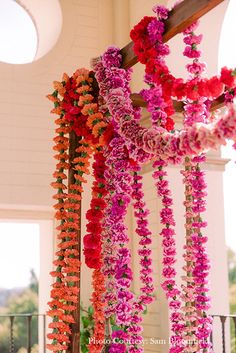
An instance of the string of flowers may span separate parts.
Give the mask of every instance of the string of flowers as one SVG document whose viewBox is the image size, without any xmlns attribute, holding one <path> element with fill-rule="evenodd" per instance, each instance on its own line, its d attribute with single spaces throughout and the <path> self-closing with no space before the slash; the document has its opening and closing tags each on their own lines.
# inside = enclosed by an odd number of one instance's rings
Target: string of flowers
<svg viewBox="0 0 236 353">
<path fill-rule="evenodd" d="M 195 302 L 198 318 L 198 324 L 196 334 L 199 344 L 199 348 L 204 352 L 212 352 L 212 346 L 210 342 L 210 336 L 212 328 L 212 318 L 206 313 L 210 307 L 210 299 L 208 295 L 209 288 L 207 279 L 208 277 L 210 266 L 209 259 L 207 253 L 206 246 L 208 238 L 202 234 L 201 228 L 206 227 L 207 223 L 202 220 L 201 213 L 205 211 L 206 207 L 205 206 L 206 203 L 205 198 L 207 194 L 207 185 L 204 179 L 204 173 L 201 169 L 199 163 L 201 163 L 205 160 L 205 156 L 197 156 L 192 159 L 193 168 L 192 173 L 193 178 L 192 183 L 192 193 L 194 200 L 194 204 L 192 208 L 193 211 L 196 215 L 193 223 L 194 231 L 192 235 L 193 249 L 195 257 L 195 267 L 193 271 L 193 274 L 196 285 Z"/>
<path fill-rule="evenodd" d="M 175 223 L 172 206 L 173 202 L 165 168 L 168 162 L 162 160 L 160 155 L 153 164 L 154 171 L 153 178 L 157 181 L 155 185 L 157 189 L 157 195 L 161 198 L 162 207 L 160 214 L 161 223 L 163 224 L 160 234 L 162 236 L 163 264 L 162 273 L 164 281 L 161 285 L 167 297 L 170 314 L 172 336 L 170 338 L 171 345 L 170 352 L 175 352 L 180 351 L 183 326 L 181 322 L 182 315 L 179 311 L 181 304 L 179 296 L 180 292 L 177 287 L 176 280 L 176 273 L 175 266 L 176 260 Z M 169 116 L 173 110 L 171 97 L 163 94 L 164 91 L 159 82 L 157 82 L 151 73 L 145 75 L 145 80 L 149 85 L 149 89 L 142 90 L 141 94 L 147 103 L 147 109 L 151 114 L 152 127 L 155 128 L 161 127 L 167 130 L 173 130 L 174 126 L 174 122 Z M 163 44 L 162 37 L 164 29 L 164 25 L 162 21 L 168 17 L 168 10 L 161 6 L 155 6 L 153 9 L 157 16 L 148 23 L 146 36 L 149 42 L 144 45 L 150 45 L 155 43 L 154 50 L 152 54 L 153 61 L 156 52 L 155 61 L 163 65 L 165 55 L 169 53 L 168 47 Z M 137 28 L 134 28 L 130 33 L 135 37 Z M 137 50 L 138 59 L 144 59 L 139 57 L 141 51 Z M 140 44 L 135 38 L 135 46 Z M 146 58 L 144 63 L 147 64 L 149 60 Z"/>
<path fill-rule="evenodd" d="M 157 194 L 161 201 L 163 207 L 160 212 L 160 221 L 163 226 L 160 233 L 162 240 L 163 264 L 162 273 L 164 280 L 161 285 L 167 297 L 170 315 L 171 326 L 172 334 L 170 338 L 170 352 L 173 353 L 181 352 L 182 342 L 182 332 L 184 328 L 182 321 L 182 314 L 179 309 L 181 308 L 180 293 L 176 283 L 176 271 L 175 267 L 176 259 L 175 223 L 173 211 L 173 201 L 169 185 L 168 179 L 166 179 L 167 173 L 163 168 L 167 166 L 166 161 L 160 160 L 156 160 L 153 165 L 156 170 L 153 173 L 153 177 L 156 181 L 155 185 L 157 190 Z"/>
<path fill-rule="evenodd" d="M 146 281 L 150 281 L 150 283 L 145 282 L 144 272 L 146 273 L 150 273 L 151 260 L 142 254 L 150 251 L 146 247 L 147 243 L 151 240 L 146 236 L 150 233 L 146 227 L 146 221 L 139 219 L 139 225 L 137 230 L 139 235 L 145 237 L 145 239 L 139 241 L 145 247 L 140 250 L 141 262 L 142 270 L 141 277 L 145 285 L 141 290 L 143 294 L 137 299 L 136 303 L 134 303 L 135 311 L 131 317 L 130 325 L 127 329 L 131 335 L 130 343 L 128 349 L 131 352 L 141 351 L 138 342 L 142 342 L 138 333 L 143 329 L 137 324 L 141 319 L 140 314 L 143 310 L 143 305 L 146 303 L 151 302 L 151 295 L 146 296 L 148 291 L 153 292 L 152 278 L 147 276 Z M 120 55 L 115 47 L 110 47 L 105 53 L 102 58 L 102 62 L 97 64 L 96 76 L 100 87 L 100 93 L 106 101 L 106 97 L 112 95 L 113 91 L 120 86 L 128 97 L 130 93 L 129 86 L 130 74 L 112 65 L 114 59 L 117 64 L 119 64 Z M 130 156 L 126 152 L 123 156 L 122 164 L 120 159 L 121 153 L 120 149 L 118 153 L 119 159 L 117 165 L 113 158 L 110 162 L 110 154 L 107 158 L 107 162 L 115 168 L 118 164 L 118 171 L 123 173 L 123 180 L 127 180 L 130 175 L 126 173 L 126 177 L 123 171 L 131 169 L 129 167 L 130 157 L 139 159 L 148 158 L 143 153 L 139 155 L 139 150 L 133 151 L 131 144 L 129 144 L 129 148 Z M 124 329 L 112 334 L 117 339 L 121 339 L 125 342 L 127 342 L 128 338 L 127 332 L 124 333 Z M 134 113 L 135 118 L 138 120 L 139 112 L 134 112 L 132 106 L 123 105 L 123 111 L 127 112 L 129 111 Z M 115 145 L 113 145 L 113 140 L 109 147 L 116 150 L 119 143 L 125 144 L 117 135 Z M 125 345 L 120 344 L 119 342 L 111 345 L 111 350 L 117 350 L 119 345 L 120 349 L 124 349 Z M 112 180 L 112 184 L 116 186 L 116 194 L 119 189 L 120 182 L 115 176 L 115 184 Z M 142 197 L 142 191 L 138 190 L 132 193 L 134 197 Z M 116 115 L 120 115 L 122 112 L 122 106 L 116 106 Z M 146 212 L 141 214 L 136 211 L 135 213 L 137 217 L 147 216 Z M 140 188 L 140 183 L 137 183 L 136 177 L 134 173 L 135 183 L 136 187 Z M 128 189 L 128 185 L 127 183 L 125 191 L 130 195 L 130 191 Z M 138 206 L 141 201 L 136 200 L 136 206 Z M 127 293 L 125 295 L 132 299 L 131 295 Z M 118 292 L 117 300 L 121 299 Z M 113 223 L 118 221 L 113 219 Z M 106 78 L 106 82 L 104 82 L 104 77 Z M 124 297 L 124 291 L 121 296 Z M 123 321 L 121 325 L 125 324 Z M 141 229 L 141 224 L 143 225 Z M 126 324 L 128 327 L 128 322 Z"/>
<path fill-rule="evenodd" d="M 89 174 L 89 160 L 93 151 L 93 146 L 99 142 L 103 131 L 108 126 L 103 120 L 102 115 L 97 112 L 97 104 L 92 102 L 94 98 L 89 92 L 93 89 L 91 85 L 93 80 L 88 70 L 80 69 L 75 72 L 71 78 L 64 74 L 62 83 L 58 82 L 54 83 L 56 90 L 49 98 L 54 101 L 57 109 L 53 111 L 61 114 L 68 127 L 68 131 L 72 128 L 79 137 L 79 147 L 75 150 L 76 156 L 72 162 L 73 164 L 75 183 L 71 184 L 62 209 L 61 206 L 61 199 L 56 207 L 60 207 L 56 214 L 56 217 L 63 218 L 60 226 L 56 228 L 62 232 L 58 236 L 61 241 L 58 245 L 59 250 L 57 253 L 60 259 L 53 263 L 58 266 L 57 270 L 52 272 L 52 276 L 62 278 L 60 286 L 55 285 L 57 290 L 53 290 L 51 294 L 53 299 L 49 304 L 54 310 L 58 304 L 56 300 L 60 298 L 60 300 L 65 303 L 59 307 L 65 310 L 64 316 L 59 317 L 67 323 L 67 334 L 72 333 L 68 325 L 74 322 L 72 314 L 78 303 L 78 275 L 80 262 L 79 258 L 77 234 L 80 227 L 80 216 L 78 213 L 80 209 L 81 194 L 83 190 L 82 183 L 87 181 L 83 177 L 84 173 Z M 99 336 L 104 328 L 104 321 L 101 320 L 102 304 L 101 293 L 104 289 L 101 282 L 97 283 L 97 277 L 94 283 L 93 301 L 97 298 L 95 314 L 96 323 L 95 328 L 95 335 Z M 63 341 L 69 344 L 69 339 L 58 333 L 58 322 L 56 325 L 52 323 L 50 327 L 53 328 L 53 333 L 48 335 L 48 338 L 53 339 L 52 345 L 48 345 L 49 349 L 57 352 L 60 348 L 66 349 L 67 346 L 63 345 Z M 50 310 L 49 315 L 54 316 L 54 321 L 58 320 L 55 311 Z M 63 153 L 61 158 L 68 158 L 68 154 Z M 55 147 L 61 151 L 62 144 Z M 62 99 L 58 100 L 58 93 L 61 95 Z M 61 134 L 63 130 L 56 130 Z M 59 186 L 54 183 L 54 187 Z M 67 188 L 64 184 L 62 188 Z M 102 278 L 102 274 L 100 274 L 100 279 Z M 62 326 L 64 330 L 64 321 Z M 96 273 L 98 276 L 98 269 Z"/>
<path fill-rule="evenodd" d="M 184 270 L 187 274 L 183 278 L 187 285 L 182 285 L 183 293 L 182 297 L 185 305 L 183 309 L 185 312 L 185 334 L 183 338 L 191 342 L 191 350 L 195 352 L 205 345 L 209 351 L 212 348 L 210 342 L 207 343 L 207 338 L 209 339 L 210 331 L 208 329 L 208 337 L 202 336 L 199 321 L 203 324 L 204 316 L 209 324 L 208 314 L 197 309 L 196 301 L 197 293 L 199 290 L 199 285 L 194 276 L 195 270 L 200 260 L 201 263 L 201 251 L 200 246 L 194 242 L 194 234 L 201 234 L 201 227 L 206 227 L 206 222 L 202 222 L 200 213 L 196 215 L 194 211 L 202 205 L 202 199 L 196 198 L 196 189 L 194 193 L 194 187 L 206 187 L 204 180 L 204 173 L 201 172 L 200 163 L 205 162 L 205 155 L 198 157 L 185 157 L 185 166 L 184 179 L 186 200 L 185 201 L 186 212 L 185 216 L 186 222 L 186 241 L 184 258 L 185 262 Z M 183 54 L 189 58 L 193 58 L 193 63 L 186 66 L 189 73 L 189 80 L 199 83 L 202 74 L 205 70 L 205 64 L 199 61 L 201 53 L 198 47 L 202 39 L 202 35 L 196 35 L 195 31 L 198 25 L 198 21 L 189 27 L 184 32 L 184 42 L 186 46 Z M 190 126 L 195 122 L 209 122 L 209 109 L 211 102 L 204 96 L 199 97 L 192 97 L 191 101 L 188 97 L 184 106 L 184 126 Z M 221 94 L 220 89 L 223 91 L 223 83 L 218 81 L 217 94 Z M 202 274 L 204 281 L 208 281 L 206 276 L 208 274 L 205 270 Z M 197 170 L 201 176 L 201 184 L 199 184 L 200 180 L 196 179 Z M 185 353 L 190 347 L 185 347 Z M 204 295 L 207 301 L 209 301 L 206 296 L 206 292 Z M 194 69 L 197 65 L 198 70 Z M 203 190 L 202 196 L 205 194 Z M 200 220 L 197 223 L 196 219 Z"/>
<path fill-rule="evenodd" d="M 94 180 L 92 188 L 92 200 L 90 206 L 90 210 L 85 214 L 88 221 L 86 226 L 89 233 L 84 238 L 84 251 L 87 257 L 87 265 L 90 267 L 95 268 L 92 275 L 93 280 L 92 284 L 94 289 L 91 300 L 93 304 L 94 312 L 94 329 L 93 336 L 89 344 L 89 352 L 100 353 L 104 344 L 105 326 L 105 322 L 104 307 L 105 309 L 104 295 L 106 291 L 105 286 L 105 277 L 102 271 L 103 262 L 102 245 L 102 240 L 100 236 L 102 232 L 102 222 L 104 218 L 104 212 L 106 205 L 105 198 L 108 192 L 105 188 L 106 183 L 104 178 L 105 164 L 105 160 L 102 151 L 97 151 L 94 156 L 93 170 Z M 91 248 L 93 250 L 94 258 L 91 253 Z M 88 256 L 88 251 L 90 252 L 89 257 Z"/>
<path fill-rule="evenodd" d="M 52 197 L 58 201 L 54 206 L 56 210 L 56 216 L 60 221 L 60 227 L 63 227 L 66 221 L 65 206 L 65 200 L 67 197 L 67 187 L 63 182 L 67 177 L 65 173 L 65 170 L 69 169 L 68 154 L 69 140 L 67 136 L 70 130 L 64 117 L 61 110 L 57 89 L 53 94 L 48 97 L 54 104 L 54 108 L 51 112 L 61 116 L 54 122 L 59 126 L 56 129 L 56 135 L 54 139 L 55 144 L 54 148 L 57 152 L 55 157 L 58 161 L 54 175 L 56 181 L 52 183 L 52 187 L 56 189 L 57 193 Z M 64 276 L 61 269 L 65 266 L 64 256 L 65 257 L 64 251 L 62 250 L 57 254 L 58 258 L 53 262 L 56 267 L 55 271 L 51 274 L 55 277 L 55 281 L 52 286 L 51 295 L 53 299 L 51 303 L 51 308 L 48 313 L 48 315 L 53 317 L 53 321 L 48 325 L 52 330 L 52 334 L 49 334 L 49 338 L 53 339 L 52 344 L 47 346 L 49 350 L 60 351 L 67 349 L 69 340 L 68 336 L 71 332 L 69 325 L 63 321 L 64 311 L 62 307 L 64 301 L 60 298 L 64 296 L 66 291 L 65 284 L 62 280 Z M 63 239 L 66 230 L 60 229 L 58 237 Z M 62 86 L 57 88 L 64 91 Z"/>
<path fill-rule="evenodd" d="M 131 31 L 130 36 L 134 43 L 133 49 L 138 58 L 141 63 L 145 64 L 146 80 L 150 80 L 157 85 L 161 85 L 163 98 L 166 104 L 165 110 L 168 130 L 172 130 L 173 126 L 173 121 L 171 117 L 174 113 L 172 98 L 175 97 L 179 100 L 182 100 L 186 98 L 194 100 L 204 96 L 208 99 L 212 97 L 217 98 L 222 92 L 222 77 L 214 76 L 209 79 L 204 78 L 197 81 L 194 79 L 185 81 L 181 78 L 176 78 L 170 71 L 164 59 L 170 52 L 168 45 L 163 42 L 164 24 L 163 20 L 167 19 L 169 14 L 169 10 L 163 6 L 156 5 L 152 8 L 158 17 L 149 17 L 145 16 Z M 194 43 L 188 42 L 184 54 L 197 58 L 199 54 L 199 52 L 191 47 L 196 43 Z M 195 62 L 189 65 L 192 71 L 197 71 L 201 70 L 201 63 Z M 191 40 L 197 42 L 202 37 L 196 36 Z M 229 72 L 229 70 L 225 68 Z"/>
<path fill-rule="evenodd" d="M 60 195 L 54 196 L 59 202 L 54 206 L 57 209 L 55 217 L 60 220 L 60 225 L 56 228 L 59 230 L 58 239 L 59 239 L 57 255 L 58 259 L 53 262 L 57 266 L 56 270 L 51 272 L 52 277 L 56 278 L 51 294 L 52 299 L 49 303 L 50 308 L 48 315 L 53 316 L 53 322 L 48 325 L 53 331 L 48 334 L 48 338 L 52 340 L 52 344 L 47 345 L 48 349 L 57 352 L 67 349 L 70 342 L 69 336 L 71 333 L 70 324 L 74 323 L 73 312 L 77 307 L 78 301 L 77 295 L 79 290 L 77 284 L 79 280 L 78 275 L 80 265 L 78 247 L 78 231 L 80 226 L 79 218 L 81 195 L 82 189 L 83 175 L 87 171 L 88 160 L 90 155 L 88 145 L 81 140 L 79 146 L 76 150 L 79 156 L 82 152 L 84 156 L 81 168 L 78 168 L 76 160 L 72 161 L 75 165 L 76 170 L 74 175 L 75 183 L 69 187 L 68 194 L 63 194 L 63 203 Z M 63 120 L 63 126 L 60 126 L 56 131 L 59 135 L 54 139 L 56 143 L 55 149 L 60 153 L 54 157 L 60 160 L 56 167 L 60 170 L 54 174 L 60 184 L 63 179 L 67 178 L 63 172 L 65 168 L 69 169 L 69 165 L 66 161 L 69 157 L 65 150 L 65 141 L 67 141 L 67 150 L 68 148 L 68 138 L 64 141 L 64 134 L 69 132 L 71 129 L 65 116 L 65 111 L 63 105 L 66 91 L 65 87 L 70 80 L 68 76 L 64 74 L 62 83 L 54 82 L 55 92 L 48 97 L 53 101 L 56 96 L 54 113 L 60 114 L 60 120 Z M 52 185 L 59 188 L 58 194 L 61 194 L 61 189 L 67 189 L 66 184 L 58 185 L 54 182 Z M 58 99 L 58 94 L 62 96 L 62 100 Z"/>
<path fill-rule="evenodd" d="M 149 131 L 139 127 L 137 122 L 133 119 L 131 124 L 129 122 L 129 118 L 131 121 L 131 116 L 129 108 L 126 107 L 127 111 L 127 115 L 123 117 L 120 113 L 121 109 L 120 103 L 121 101 L 123 105 L 127 100 L 127 95 L 116 88 L 113 92 L 110 92 L 110 103 L 107 99 L 107 104 L 111 113 L 114 117 L 118 116 L 121 117 L 121 129 L 122 127 L 121 134 L 123 131 L 126 137 L 129 132 L 129 128 L 133 130 L 132 138 L 128 136 L 133 143 L 136 143 L 137 148 L 143 147 L 141 138 L 146 137 L 144 133 L 147 133 L 147 141 L 150 134 L 153 139 L 153 135 L 160 138 L 161 142 L 159 146 L 162 153 L 163 147 L 167 147 L 172 148 L 171 152 L 176 148 L 176 152 L 179 146 L 181 141 L 179 137 L 184 137 L 183 142 L 183 147 L 188 148 L 188 152 L 191 151 L 191 155 L 194 152 L 192 148 L 190 150 L 189 142 L 191 143 L 188 134 L 189 131 L 194 134 L 198 133 L 198 127 L 196 130 L 197 125 L 190 129 L 181 133 L 176 133 L 173 135 L 167 133 L 162 129 L 156 129 L 156 131 Z M 212 138 L 212 131 L 217 132 L 218 136 L 217 135 L 216 139 L 220 137 L 218 133 L 219 129 L 223 124 L 224 129 L 223 133 L 227 135 L 232 133 L 231 129 L 232 129 L 231 123 L 232 122 L 228 121 L 229 125 L 227 131 L 225 128 L 225 123 L 228 118 L 215 124 L 217 129 L 210 131 L 208 126 L 200 125 L 200 133 L 203 132 L 209 133 L 208 135 L 211 139 L 208 143 L 212 146 L 212 140 L 214 141 L 214 137 Z M 178 154 L 176 154 L 170 157 L 175 161 L 180 161 Z M 233 111 L 231 111 L 229 117 L 235 120 Z M 201 150 L 202 146 L 199 146 L 199 141 L 197 141 L 197 149 Z M 169 138 L 164 139 L 160 136 L 160 131 L 164 136 Z M 101 73 L 101 67 L 97 66 L 97 71 Z M 153 153 L 153 149 L 146 149 L 146 151 Z M 153 147 L 151 144 L 154 141 L 149 141 L 152 148 Z M 110 75 L 110 80 L 113 78 Z M 117 102 L 119 98 L 120 102 Z M 138 127 L 135 130 L 134 127 Z M 115 81 L 115 77 L 113 80 Z M 122 125 L 123 120 L 123 127 Z"/>
<path fill-rule="evenodd" d="M 143 183 L 143 177 L 137 173 L 140 168 L 137 167 L 137 171 L 134 172 L 132 188 L 133 189 L 132 196 L 134 212 L 134 216 L 136 220 L 137 226 L 134 233 L 140 236 L 138 253 L 140 257 L 140 271 L 139 275 L 140 281 L 143 286 L 140 289 L 141 294 L 134 300 L 132 318 L 128 330 L 131 335 L 131 343 L 129 348 L 129 352 L 136 353 L 141 353 L 145 349 L 140 344 L 142 341 L 142 336 L 139 335 L 143 330 L 141 324 L 143 311 L 147 305 L 153 302 L 154 298 L 154 289 L 152 273 L 152 252 L 151 248 L 152 240 L 151 233 L 148 226 L 148 216 L 149 212 L 144 199 L 144 192 L 142 191 Z"/>
<path fill-rule="evenodd" d="M 114 274 L 117 294 L 116 295 L 117 301 L 114 306 L 115 312 L 115 323 L 119 328 L 111 334 L 113 339 L 109 351 L 111 353 L 116 353 L 125 352 L 127 346 L 129 341 L 129 335 L 126 328 L 130 325 L 132 314 L 133 294 L 130 290 L 131 281 L 133 280 L 132 271 L 130 266 L 131 254 L 128 245 L 129 239 L 127 233 L 127 228 L 124 223 L 128 205 L 130 203 L 132 187 L 131 186 L 132 178 L 129 172 L 130 168 L 128 155 L 124 145 L 124 141 L 119 136 L 115 136 L 109 145 L 110 149 L 106 156 L 106 164 L 108 168 L 108 173 L 105 174 L 107 178 L 109 174 L 110 181 L 109 184 L 112 184 L 111 207 L 106 223 L 109 227 L 112 242 L 116 248 L 116 255 L 114 267 Z"/>
</svg>

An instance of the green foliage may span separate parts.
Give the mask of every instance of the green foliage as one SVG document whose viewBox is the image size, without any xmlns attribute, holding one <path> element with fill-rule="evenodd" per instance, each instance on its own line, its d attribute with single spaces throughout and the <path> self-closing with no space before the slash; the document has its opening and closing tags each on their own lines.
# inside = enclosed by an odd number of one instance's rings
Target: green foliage
<svg viewBox="0 0 236 353">
<path fill-rule="evenodd" d="M 37 279 L 33 271 L 31 271 L 31 282 L 28 288 L 26 288 L 19 294 L 11 295 L 8 300 L 6 307 L 0 308 L 1 314 L 34 314 L 38 313 L 38 296 L 37 292 L 38 286 Z M 27 331 L 28 317 L 17 317 L 17 315 L 14 319 L 14 344 L 15 348 L 14 352 L 20 353 L 24 353 L 27 346 Z M 9 351 L 10 317 L 0 318 L 0 353 L 8 353 Z M 37 345 L 38 341 L 38 321 L 37 317 L 33 317 L 31 323 L 31 331 L 32 353 L 37 353 L 38 351 Z"/>
<path fill-rule="evenodd" d="M 38 294 L 39 286 L 38 279 L 34 270 L 35 269 L 31 269 L 30 272 L 31 275 L 29 287 L 31 290 L 33 292 L 37 294 Z"/>
<path fill-rule="evenodd" d="M 88 353 L 89 351 L 87 347 L 88 347 L 89 342 L 89 338 L 92 337 L 94 328 L 93 312 L 93 307 L 91 306 L 89 306 L 87 310 L 82 307 L 81 308 L 81 321 L 80 336 L 80 340 L 81 352 L 84 353 Z"/>
<path fill-rule="evenodd" d="M 236 254 L 233 250 L 229 248 L 228 251 L 228 266 L 229 286 L 229 292 L 230 312 L 231 314 L 236 315 Z M 231 353 L 235 352 L 236 343 L 235 336 L 235 330 L 233 321 L 232 318 L 230 323 L 231 343 Z"/>
</svg>

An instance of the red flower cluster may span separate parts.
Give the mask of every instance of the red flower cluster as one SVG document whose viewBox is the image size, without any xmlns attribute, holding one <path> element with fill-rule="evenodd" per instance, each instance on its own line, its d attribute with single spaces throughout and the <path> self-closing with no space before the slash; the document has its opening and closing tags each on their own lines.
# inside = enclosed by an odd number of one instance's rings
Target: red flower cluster
<svg viewBox="0 0 236 353">
<path fill-rule="evenodd" d="M 225 67 L 221 69 L 221 76 L 214 76 L 209 79 L 204 78 L 199 80 L 194 79 L 185 81 L 180 78 L 175 78 L 170 72 L 164 60 L 164 56 L 168 54 L 169 50 L 166 44 L 164 45 L 162 41 L 162 26 L 156 37 L 156 42 L 150 36 L 150 31 L 149 27 L 155 22 L 156 28 L 164 23 L 155 18 L 146 16 L 130 31 L 130 36 L 134 43 L 133 49 L 138 58 L 141 63 L 145 64 L 145 72 L 152 80 L 153 84 L 161 85 L 163 97 L 166 104 L 165 112 L 167 113 L 168 118 L 166 126 L 167 131 L 173 129 L 173 123 L 170 117 L 174 112 L 172 98 L 177 98 L 177 100 L 189 99 L 194 101 L 202 97 L 212 100 L 218 97 L 226 90 L 233 90 L 236 86 L 236 70 L 230 70 Z"/>
<path fill-rule="evenodd" d="M 95 180 L 93 183 L 92 192 L 93 197 L 91 201 L 90 208 L 86 213 L 86 217 L 88 221 L 87 225 L 86 225 L 88 233 L 85 235 L 83 240 L 84 244 L 84 249 L 85 261 L 88 267 L 97 269 L 101 267 L 101 244 L 102 222 L 104 215 L 104 210 L 106 206 L 105 197 L 108 192 L 105 187 L 106 184 L 104 176 L 105 166 L 105 159 L 102 152 L 98 152 L 94 155 L 93 172 Z"/>
</svg>

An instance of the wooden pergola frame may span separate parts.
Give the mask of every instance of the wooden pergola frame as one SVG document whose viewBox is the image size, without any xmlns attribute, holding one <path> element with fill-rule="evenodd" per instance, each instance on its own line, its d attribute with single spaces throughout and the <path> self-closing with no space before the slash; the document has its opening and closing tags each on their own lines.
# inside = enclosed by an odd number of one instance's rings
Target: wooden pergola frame
<svg viewBox="0 0 236 353">
<path fill-rule="evenodd" d="M 177 34 L 182 32 L 186 28 L 225 0 L 185 0 L 177 5 L 170 13 L 169 17 L 165 22 L 164 42 L 166 42 Z M 67 351 L 67 353 L 79 353 L 80 349 L 80 293 L 79 295 L 77 308 L 74 313 L 75 324 L 72 325 L 72 334 L 70 347 Z M 127 69 L 135 65 L 138 61 L 136 56 L 133 51 L 133 42 L 129 42 L 125 47 L 121 49 L 122 59 L 122 68 Z M 79 141 L 74 132 L 70 132 L 70 143 L 69 158 L 71 163 L 76 154 L 75 151 L 79 145 Z M 146 104 L 141 96 L 134 92 L 131 96 L 134 106 L 146 107 Z M 214 110 L 224 105 L 223 95 L 212 103 L 211 109 Z M 70 167 L 68 179 L 68 188 L 75 182 L 73 174 L 73 166 Z M 183 104 L 180 102 L 174 101 L 174 107 L 176 112 L 182 112 L 183 108 Z M 81 229 L 78 232 L 78 245 L 81 241 Z M 79 245 L 77 250 L 81 251 L 81 246 Z M 80 282 L 77 283 L 80 290 Z"/>
</svg>

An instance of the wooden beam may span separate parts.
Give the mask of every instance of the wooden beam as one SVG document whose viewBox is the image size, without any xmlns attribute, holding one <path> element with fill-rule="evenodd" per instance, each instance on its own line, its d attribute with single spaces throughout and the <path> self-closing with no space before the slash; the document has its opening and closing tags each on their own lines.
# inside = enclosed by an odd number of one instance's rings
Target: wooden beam
<svg viewBox="0 0 236 353">
<path fill-rule="evenodd" d="M 147 103 L 144 100 L 140 94 L 136 93 L 132 93 L 130 97 L 134 106 L 145 107 L 147 107 Z M 212 102 L 210 110 L 213 111 L 222 107 L 225 105 L 224 95 L 222 95 L 220 96 Z M 175 101 L 174 99 L 173 103 L 175 111 L 175 112 L 179 113 L 183 112 L 183 103 L 178 101 Z"/>
<path fill-rule="evenodd" d="M 163 38 L 165 43 L 177 34 L 181 32 L 190 25 L 197 20 L 214 8 L 219 4 L 226 0 L 185 0 L 179 4 L 173 9 L 171 11 L 169 17 L 165 22 L 165 32 Z M 121 49 L 122 59 L 122 67 L 126 69 L 136 64 L 138 60 L 136 56 L 133 51 L 133 42 L 131 42 Z"/>
</svg>

